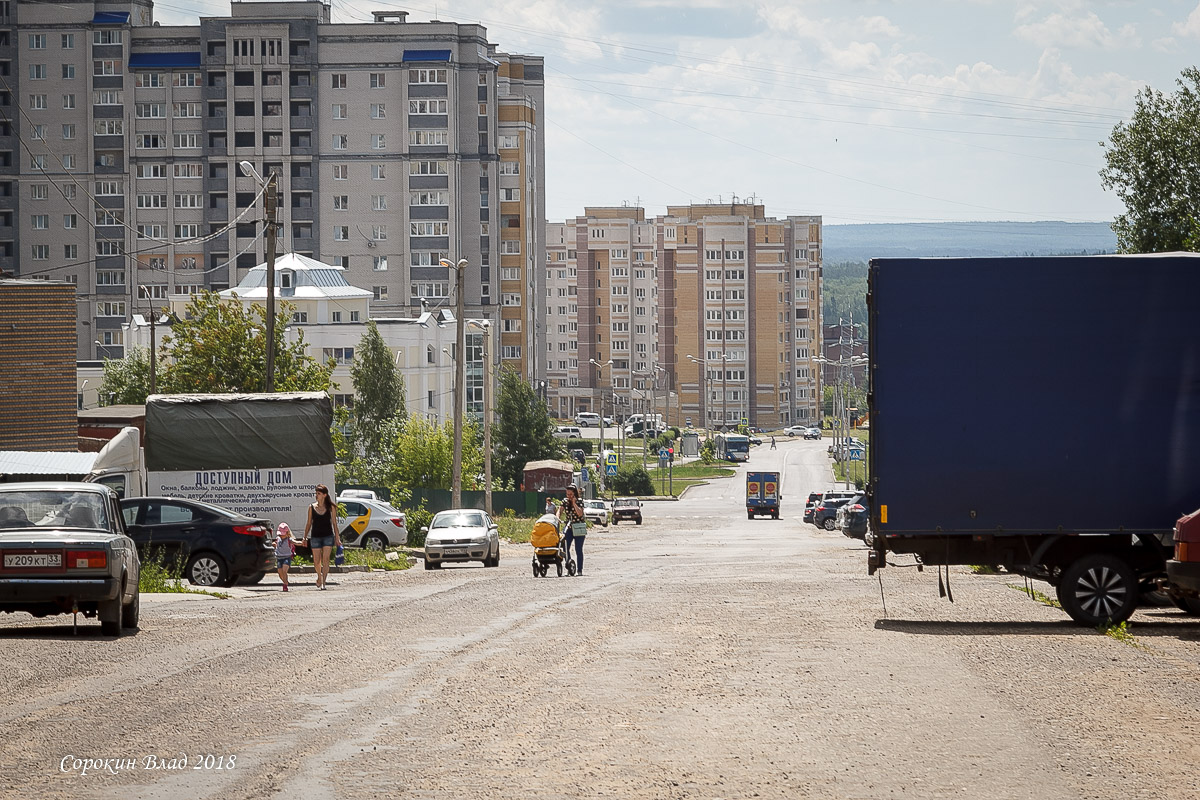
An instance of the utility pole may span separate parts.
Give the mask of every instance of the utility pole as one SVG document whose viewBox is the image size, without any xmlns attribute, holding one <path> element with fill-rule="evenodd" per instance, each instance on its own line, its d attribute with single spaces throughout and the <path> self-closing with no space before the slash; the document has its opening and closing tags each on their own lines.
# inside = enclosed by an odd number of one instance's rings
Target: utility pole
<svg viewBox="0 0 1200 800">
<path fill-rule="evenodd" d="M 156 315 L 152 306 L 150 317 L 150 363 L 149 367 L 150 373 L 150 393 L 153 394 L 157 393 L 156 368 L 156 335 L 155 331 Z"/>
<path fill-rule="evenodd" d="M 456 264 L 446 259 L 440 259 L 441 265 L 449 269 L 456 270 L 456 336 L 455 369 L 453 421 L 454 443 L 452 470 L 452 506 L 460 509 L 462 500 L 462 418 L 465 408 L 463 401 L 465 385 L 465 300 L 464 273 L 467 259 L 460 259 Z"/>
<path fill-rule="evenodd" d="M 266 216 L 266 284 L 267 291 L 266 306 L 266 365 L 265 392 L 270 393 L 274 391 L 275 345 L 275 266 L 277 242 L 276 220 L 277 214 L 277 173 L 272 169 L 266 180 L 266 191 L 264 199 Z"/>
<path fill-rule="evenodd" d="M 726 263 L 725 259 L 726 251 L 726 241 L 722 238 L 721 243 L 721 304 L 722 354 L 721 358 L 722 380 L 722 431 L 728 423 L 727 408 L 727 371 L 726 308 Z"/>
<path fill-rule="evenodd" d="M 491 403 L 492 385 L 492 375 L 488 342 L 490 327 L 485 321 L 481 337 L 483 345 L 482 349 L 484 381 L 483 394 L 484 416 L 485 484 L 485 510 L 489 517 L 492 513 L 492 458 L 491 439 L 492 417 Z"/>
</svg>

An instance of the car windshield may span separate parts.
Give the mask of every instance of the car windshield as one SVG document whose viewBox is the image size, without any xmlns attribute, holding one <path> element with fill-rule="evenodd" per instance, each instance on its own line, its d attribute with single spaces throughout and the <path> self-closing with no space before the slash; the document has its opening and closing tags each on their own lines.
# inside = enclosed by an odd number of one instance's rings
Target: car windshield
<svg viewBox="0 0 1200 800">
<path fill-rule="evenodd" d="M 0 491 L 0 529 L 14 529 L 39 527 L 96 529 L 109 530 L 108 517 L 103 495 L 96 492 L 81 492 L 65 490 L 24 490 L 20 491 Z"/>
<path fill-rule="evenodd" d="M 620 507 L 630 507 L 637 506 L 640 502 L 636 499 L 619 499 L 615 501 L 615 506 Z"/>
<path fill-rule="evenodd" d="M 440 515 L 435 518 L 432 524 L 431 528 L 474 527 L 483 527 L 483 521 L 482 515 L 477 513 L 461 513 L 459 514 L 450 514 Z"/>
</svg>

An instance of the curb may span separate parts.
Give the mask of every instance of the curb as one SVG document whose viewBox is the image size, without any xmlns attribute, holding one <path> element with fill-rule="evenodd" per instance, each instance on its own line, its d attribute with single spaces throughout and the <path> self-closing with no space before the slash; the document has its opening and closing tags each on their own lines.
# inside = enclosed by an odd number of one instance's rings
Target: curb
<svg viewBox="0 0 1200 800">
<path fill-rule="evenodd" d="M 356 572 L 367 572 L 372 570 L 366 565 L 330 565 L 328 572 L 331 574 L 342 574 Z M 289 575 L 304 574 L 315 574 L 315 567 L 311 566 L 293 566 L 289 568 Z"/>
</svg>

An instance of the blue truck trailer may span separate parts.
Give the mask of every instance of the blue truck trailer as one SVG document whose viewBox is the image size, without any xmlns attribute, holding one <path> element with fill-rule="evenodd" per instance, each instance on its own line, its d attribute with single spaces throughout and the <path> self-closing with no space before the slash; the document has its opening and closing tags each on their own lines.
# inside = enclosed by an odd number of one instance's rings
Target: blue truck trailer
<svg viewBox="0 0 1200 800">
<path fill-rule="evenodd" d="M 923 565 L 994 565 L 1053 585 L 1064 610 L 1078 623 L 1091 626 L 1121 622 L 1131 615 L 1144 591 L 1162 588 L 1184 612 L 1200 614 L 1200 598 L 1166 578 L 1174 525 L 1181 515 L 1200 508 L 1200 319 L 1195 310 L 1200 294 L 1200 254 L 982 259 L 877 259 L 870 262 L 868 281 L 871 445 L 869 452 L 872 537 L 867 570 L 872 574 L 896 555 L 914 556 Z"/>
<path fill-rule="evenodd" d="M 746 505 L 748 519 L 752 519 L 757 515 L 769 515 L 778 520 L 780 511 L 780 472 L 748 472 L 746 480 Z"/>
</svg>

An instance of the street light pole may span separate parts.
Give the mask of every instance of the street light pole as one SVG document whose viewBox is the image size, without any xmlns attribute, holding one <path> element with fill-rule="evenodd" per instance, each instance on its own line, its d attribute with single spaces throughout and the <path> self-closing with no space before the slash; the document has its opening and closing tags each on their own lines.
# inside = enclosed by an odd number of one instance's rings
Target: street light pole
<svg viewBox="0 0 1200 800">
<path fill-rule="evenodd" d="M 492 459 L 491 436 L 492 413 L 491 409 L 492 377 L 488 341 L 490 330 L 490 321 L 471 323 L 482 330 L 481 334 L 484 384 L 483 389 L 484 460 L 485 474 L 485 512 L 492 515 Z"/>
<path fill-rule="evenodd" d="M 277 210 L 277 174 L 273 169 L 266 179 L 258 172 L 250 161 L 244 160 L 238 163 L 243 175 L 255 179 L 264 190 L 266 265 L 266 298 L 265 323 L 266 335 L 265 370 L 264 392 L 274 392 L 275 332 L 275 265 L 277 242 L 276 224 Z"/>
<path fill-rule="evenodd" d="M 600 435 L 600 458 L 604 459 L 604 432 L 605 428 L 604 409 L 604 401 L 603 386 L 600 385 L 600 411 L 599 415 Z M 603 371 L 606 367 L 610 367 L 614 362 L 610 360 L 602 364 L 594 359 L 589 359 L 589 363 L 597 367 L 597 370 L 600 376 L 600 382 L 602 385 L 603 379 Z"/>
<path fill-rule="evenodd" d="M 456 270 L 456 338 L 454 398 L 453 426 L 454 430 L 454 445 L 452 471 L 452 505 L 456 508 L 461 508 L 462 492 L 462 417 L 464 412 L 465 364 L 465 306 L 464 273 L 467 259 L 460 259 L 456 264 L 447 259 L 440 259 L 441 265 L 448 269 Z"/>
</svg>

